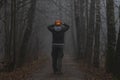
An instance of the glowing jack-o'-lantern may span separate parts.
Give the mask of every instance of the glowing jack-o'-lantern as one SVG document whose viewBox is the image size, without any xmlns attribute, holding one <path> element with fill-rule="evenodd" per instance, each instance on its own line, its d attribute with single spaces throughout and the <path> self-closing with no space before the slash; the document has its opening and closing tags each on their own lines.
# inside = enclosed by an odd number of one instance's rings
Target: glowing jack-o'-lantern
<svg viewBox="0 0 120 80">
<path fill-rule="evenodd" d="M 62 21 L 60 20 L 56 20 L 55 23 L 56 26 L 61 26 L 62 25 Z"/>
</svg>

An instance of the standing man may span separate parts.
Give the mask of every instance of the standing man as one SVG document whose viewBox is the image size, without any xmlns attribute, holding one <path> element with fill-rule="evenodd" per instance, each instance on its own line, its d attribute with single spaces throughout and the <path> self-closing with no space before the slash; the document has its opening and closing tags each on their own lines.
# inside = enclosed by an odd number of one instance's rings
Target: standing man
<svg viewBox="0 0 120 80">
<path fill-rule="evenodd" d="M 66 24 L 64 22 L 63 24 L 61 20 L 57 20 L 56 19 L 55 24 L 48 26 L 48 28 L 52 33 L 53 37 L 52 48 L 52 65 L 54 73 L 54 74 L 59 73 L 59 74 L 63 73 L 61 72 L 62 64 L 62 59 L 64 55 L 63 53 L 64 41 L 64 37 L 65 33 L 69 28 L 70 27 Z"/>
</svg>

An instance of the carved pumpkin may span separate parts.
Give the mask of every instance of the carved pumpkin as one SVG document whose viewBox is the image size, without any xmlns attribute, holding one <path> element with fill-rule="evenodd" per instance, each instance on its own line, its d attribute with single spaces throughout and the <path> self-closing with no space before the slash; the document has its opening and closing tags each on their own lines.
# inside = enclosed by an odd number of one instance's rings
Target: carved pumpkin
<svg viewBox="0 0 120 80">
<path fill-rule="evenodd" d="M 56 26 L 61 26 L 62 25 L 62 21 L 60 20 L 56 20 L 55 23 Z"/>
</svg>

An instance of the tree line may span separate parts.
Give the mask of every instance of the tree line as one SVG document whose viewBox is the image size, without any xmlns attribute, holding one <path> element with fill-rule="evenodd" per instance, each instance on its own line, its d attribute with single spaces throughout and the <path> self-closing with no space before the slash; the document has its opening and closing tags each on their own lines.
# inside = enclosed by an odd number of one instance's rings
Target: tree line
<svg viewBox="0 0 120 80">
<path fill-rule="evenodd" d="M 101 61 L 100 57 L 101 53 L 101 40 L 105 40 L 103 39 L 101 39 L 101 34 L 102 30 L 101 28 L 102 26 L 107 27 L 103 29 L 107 29 L 106 36 L 107 36 L 106 41 L 108 41 L 104 44 L 106 44 L 105 49 L 105 56 L 104 67 L 106 70 L 106 71 L 114 73 L 116 75 L 120 75 L 120 48 L 119 44 L 120 40 L 120 30 L 118 35 L 117 33 L 116 28 L 116 23 L 115 14 L 116 16 L 115 9 L 116 9 L 115 6 L 117 6 L 117 10 L 119 7 L 119 20 L 117 20 L 117 22 L 120 21 L 120 6 L 118 6 L 115 4 L 115 0 L 106 0 L 105 4 L 106 12 L 105 11 L 106 15 L 106 25 L 101 25 L 102 23 L 103 18 L 100 16 L 103 16 L 102 12 L 101 14 L 102 7 L 101 2 L 103 1 L 99 0 L 75 0 L 75 16 L 76 26 L 77 32 L 76 32 L 78 40 L 77 42 L 78 44 L 78 54 L 77 52 L 78 59 L 82 59 L 86 62 L 87 62 L 89 66 L 94 66 L 98 68 L 101 68 Z M 120 28 L 120 23 L 119 26 Z"/>
<path fill-rule="evenodd" d="M 36 3 L 36 0 L 0 0 L 0 19 L 1 23 L 0 24 L 2 24 L 4 25 L 0 25 L 0 27 L 3 27 L 4 28 L 2 32 L 3 33 L 5 34 L 1 37 L 4 37 L 4 51 L 6 52 L 2 53 L 4 57 L 2 61 L 1 60 L 0 64 L 4 65 L 3 70 L 7 71 L 11 71 L 15 69 L 15 68 L 20 66 L 24 64 L 26 61 L 26 53 L 28 52 L 27 48 L 28 50 L 28 44 L 30 43 L 28 43 L 32 33 L 32 24 L 34 20 L 34 16 Z"/>
<path fill-rule="evenodd" d="M 71 26 L 75 28 L 76 28 L 76 35 L 75 40 L 77 44 L 75 44 L 77 59 L 81 59 L 85 61 L 88 65 L 89 66 L 95 66 L 96 68 L 100 68 L 105 67 L 106 71 L 111 72 L 118 76 L 120 75 L 120 68 L 119 70 L 120 64 L 120 45 L 119 47 L 120 41 L 120 29 L 118 35 L 115 29 L 119 29 L 116 27 L 120 27 L 120 25 L 116 24 L 116 19 L 115 6 L 119 10 L 118 15 L 119 13 L 119 18 L 117 21 L 118 23 L 118 20 L 120 24 L 120 10 L 120 6 L 119 6 L 115 4 L 115 0 L 74 0 L 74 3 L 70 3 L 74 5 L 74 9 L 71 10 L 74 12 L 74 16 L 75 26 Z M 31 59 L 29 57 L 29 49 L 30 51 L 29 47 L 30 43 L 29 43 L 33 30 L 33 25 L 35 13 L 35 10 L 39 11 L 40 15 L 45 15 L 46 14 L 42 14 L 42 10 L 40 10 L 36 9 L 36 1 L 38 0 L 0 0 L 0 27 L 4 28 L 2 32 L 3 34 L 4 32 L 4 58 L 2 62 L 0 62 L 1 63 L 5 65 L 5 70 L 10 71 L 14 69 L 19 66 L 21 66 Z M 103 7 L 106 7 L 104 16 L 102 12 L 103 11 Z M 60 6 L 56 3 L 57 1 L 50 2 L 56 4 L 59 8 Z M 63 12 L 69 16 L 73 16 L 72 15 L 68 15 L 66 8 L 65 11 L 67 12 Z M 33 59 L 37 57 L 39 57 L 35 54 L 34 53 Z M 105 47 L 104 51 L 100 51 L 102 47 Z M 60 8 L 61 12 L 64 7 L 62 5 L 62 8 Z M 103 25 L 103 20 L 104 22 L 107 25 Z M 40 17 L 39 20 L 43 21 Z M 102 42 L 105 42 L 103 46 Z M 101 37 L 101 36 L 105 36 L 106 37 Z M 104 2 L 105 4 L 102 3 Z"/>
</svg>

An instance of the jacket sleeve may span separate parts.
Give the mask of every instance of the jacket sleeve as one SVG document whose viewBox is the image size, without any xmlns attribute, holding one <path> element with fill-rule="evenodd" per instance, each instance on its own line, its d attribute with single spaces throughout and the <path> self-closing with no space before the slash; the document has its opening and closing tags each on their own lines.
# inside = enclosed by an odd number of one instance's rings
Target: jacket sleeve
<svg viewBox="0 0 120 80">
<path fill-rule="evenodd" d="M 50 25 L 49 27 L 48 25 L 48 31 L 49 29 L 52 33 L 54 30 L 54 25 Z"/>
<path fill-rule="evenodd" d="M 65 26 L 63 30 L 64 32 L 68 30 L 70 27 L 70 26 L 64 23 L 63 25 Z"/>
</svg>

